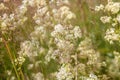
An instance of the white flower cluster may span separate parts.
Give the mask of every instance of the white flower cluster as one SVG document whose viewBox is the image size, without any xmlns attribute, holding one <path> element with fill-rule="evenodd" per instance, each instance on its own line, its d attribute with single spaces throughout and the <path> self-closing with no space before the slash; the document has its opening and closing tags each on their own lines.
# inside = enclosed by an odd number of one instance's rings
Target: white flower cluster
<svg viewBox="0 0 120 80">
<path fill-rule="evenodd" d="M 56 9 L 52 11 L 54 11 L 53 15 L 54 13 L 55 15 L 55 19 L 57 17 L 58 22 L 60 17 L 61 20 L 64 20 L 65 22 L 72 19 L 76 17 L 75 14 L 70 11 L 69 7 L 65 6 L 60 7 L 57 11 Z M 55 12 L 55 10 L 56 10 L 56 11 Z M 62 14 L 59 14 L 60 13 Z"/>
<path fill-rule="evenodd" d="M 107 16 L 104 16 L 99 19 L 105 24 L 106 23 L 110 23 L 110 22 L 112 18 Z"/>
<path fill-rule="evenodd" d="M 95 11 L 99 11 L 104 9 L 104 5 L 100 4 L 100 6 L 96 6 L 95 9 Z"/>
<path fill-rule="evenodd" d="M 5 10 L 9 8 L 5 6 L 4 3 L 0 3 L 0 10 Z"/>
<path fill-rule="evenodd" d="M 114 58 L 112 60 L 110 64 L 108 69 L 109 73 L 109 74 L 114 76 L 119 77 L 120 75 L 119 69 L 120 65 L 119 60 L 120 62 L 120 53 L 116 51 L 113 51 Z"/>
<path fill-rule="evenodd" d="M 120 35 L 115 32 L 115 28 L 109 28 L 111 29 L 107 29 L 105 37 L 106 40 L 110 42 L 110 44 L 113 44 L 113 41 L 119 41 L 120 37 Z"/>
<path fill-rule="evenodd" d="M 15 21 L 14 16 L 14 14 L 7 15 L 9 14 L 4 13 L 2 17 L 0 15 L 0 26 L 1 24 L 0 29 L 3 31 L 1 32 L 6 32 L 8 30 L 14 30 L 15 28 L 16 27 L 12 26 L 14 21 Z"/>
<path fill-rule="evenodd" d="M 43 74 L 40 72 L 36 73 L 34 73 L 32 74 L 33 80 L 45 80 Z"/>
<path fill-rule="evenodd" d="M 27 22 L 27 16 L 26 18 L 25 14 L 27 11 L 27 6 L 22 4 L 23 5 L 21 5 L 16 8 L 15 8 L 14 12 L 9 13 L 5 12 L 7 13 L 2 13 L 1 12 L 2 16 L 0 16 L 0 28 L 2 31 L 2 33 L 8 33 L 8 35 L 10 31 L 15 31 L 17 27 L 18 29 L 19 26 L 23 26 L 25 22 L 26 20 Z M 3 7 L 3 3 L 1 3 L 0 6 L 1 9 Z M 5 9 L 6 9 L 6 8 L 4 5 Z"/>
<path fill-rule="evenodd" d="M 62 68 L 60 68 L 58 73 L 57 74 L 57 80 L 73 80 L 74 76 L 75 75 L 71 72 L 72 68 L 70 64 L 66 64 L 65 66 L 65 64 L 60 67 Z"/>
<path fill-rule="evenodd" d="M 79 44 L 78 51 L 80 51 L 79 56 L 80 57 L 82 58 L 83 56 L 83 58 L 86 57 L 88 58 L 88 60 L 87 64 L 98 64 L 96 63 L 100 61 L 98 60 L 99 58 L 99 53 L 92 48 L 93 46 L 92 47 L 92 43 L 91 39 L 87 38 L 84 40 Z"/>
<path fill-rule="evenodd" d="M 88 77 L 86 76 L 82 76 L 81 75 L 80 80 L 101 80 L 99 79 L 98 78 L 95 74 L 91 73 L 90 73 Z"/>
<path fill-rule="evenodd" d="M 25 59 L 26 58 L 20 56 L 16 59 L 15 60 L 15 64 L 18 65 L 22 65 L 24 63 Z"/>
<path fill-rule="evenodd" d="M 88 80 L 99 80 L 95 74 L 91 73 L 90 75 L 89 73 L 89 78 L 85 79 Z"/>
<path fill-rule="evenodd" d="M 33 68 L 37 68 L 41 63 L 37 63 L 35 59 L 41 57 L 41 52 L 43 57 L 44 55 L 44 60 L 42 63 L 45 63 L 46 65 L 52 60 L 50 59 L 58 60 L 61 65 L 65 63 L 71 62 L 71 56 L 72 52 L 74 54 L 74 46 L 76 45 L 76 41 L 82 37 L 82 35 L 81 30 L 79 26 L 74 26 L 68 23 L 69 22 L 74 18 L 75 18 L 75 14 L 71 12 L 69 7 L 67 5 L 61 6 L 64 2 L 64 4 L 69 4 L 68 0 L 62 0 L 50 1 L 46 2 L 46 0 L 27 0 L 23 0 L 22 5 L 18 8 L 20 15 L 17 16 L 21 19 L 24 19 L 20 16 L 22 15 L 23 17 L 24 15 L 28 10 L 27 6 L 36 7 L 36 9 L 33 15 L 35 15 L 31 18 L 34 20 L 35 24 L 34 30 L 32 31 L 31 31 L 29 40 L 25 40 L 25 41 L 21 43 L 20 47 L 20 51 L 18 52 L 19 56 L 28 57 L 32 63 L 31 64 L 28 68 L 30 70 Z M 73 74 L 69 65 L 64 65 L 66 66 L 62 66 L 57 75 L 57 79 L 60 80 L 66 79 L 67 80 L 71 80 L 74 78 Z M 44 79 L 40 77 L 42 73 L 32 75 L 34 76 L 34 80 L 44 80 Z M 64 76 L 65 77 L 60 77 L 60 76 Z M 40 59 L 39 62 L 41 61 Z M 63 75 L 64 74 L 66 75 Z"/>
<path fill-rule="evenodd" d="M 50 14 L 48 10 L 48 7 L 46 6 L 42 6 L 44 7 L 38 7 L 37 11 L 34 15 L 33 18 L 36 24 L 45 26 L 43 25 L 45 21 L 47 24 L 47 21 L 49 25 L 50 23 Z"/>
<path fill-rule="evenodd" d="M 46 5 L 46 0 L 22 0 L 22 2 L 24 5 L 28 5 L 32 7 L 38 6 L 41 5 L 41 6 Z"/>
<path fill-rule="evenodd" d="M 54 30 L 55 31 L 51 32 L 51 35 L 54 39 L 55 45 L 56 43 L 57 48 L 54 52 L 53 54 L 56 54 L 54 55 L 59 56 L 59 59 L 60 63 L 66 63 L 70 62 L 71 56 L 72 52 L 73 53 L 75 45 L 77 45 L 75 43 L 77 40 L 78 39 L 82 37 L 82 35 L 80 27 L 78 26 L 73 27 L 72 25 L 64 25 L 64 26 L 61 24 L 57 24 L 56 26 L 55 24 Z M 57 55 L 56 53 L 57 51 Z"/>
<path fill-rule="evenodd" d="M 22 0 L 19 4 L 15 9 L 10 11 L 10 13 L 0 13 L 3 16 L 0 16 L 0 31 L 8 33 L 8 35 L 5 35 L 4 34 L 2 38 L 0 33 L 0 43 L 4 44 L 4 42 L 9 50 L 9 45 L 6 44 L 13 44 L 11 45 L 10 46 L 10 53 L 12 57 L 15 56 L 19 56 L 14 60 L 15 66 L 16 69 L 17 67 L 18 77 L 20 76 L 20 78 L 25 77 L 25 79 L 30 80 L 85 80 L 107 80 L 111 79 L 116 80 L 116 76 L 117 76 L 119 80 L 120 72 L 120 53 L 116 51 L 120 51 L 119 50 L 118 46 L 113 48 L 117 49 L 111 54 L 107 54 L 107 52 L 112 51 L 114 50 L 112 49 L 113 50 L 108 49 L 106 44 L 102 44 L 103 41 L 97 40 L 102 38 L 99 36 L 95 37 L 98 33 L 95 32 L 95 35 L 90 32 L 88 27 L 83 27 L 75 25 L 80 23 L 72 22 L 76 17 L 76 16 L 72 11 L 70 7 L 73 4 L 69 3 L 70 0 Z M 104 35 L 105 40 L 112 44 L 115 42 L 120 41 L 120 7 L 120 3 L 109 0 L 106 6 L 102 5 L 101 3 L 100 6 L 96 6 L 95 11 L 100 12 L 98 11 L 102 11 L 106 14 L 100 18 L 101 22 L 110 26 L 104 29 L 106 29 L 105 37 Z M 12 70 L 6 74 L 10 76 L 9 77 L 8 79 L 13 80 L 17 80 L 16 76 L 12 73 Z M 10 38 L 6 39 L 8 36 L 9 38 L 9 33 L 12 33 L 12 38 L 16 38 L 16 39 L 10 42 L 4 41 L 4 36 L 6 41 Z M 15 53 L 18 49 L 17 55 L 12 54 L 12 47 L 13 47 L 17 48 L 16 49 Z M 4 4 L 0 3 L 0 11 L 4 9 L 6 10 L 8 8 L 5 8 Z M 84 8 L 81 15 L 79 16 L 84 15 Z M 22 71 L 25 72 L 22 77 Z M 15 34 L 17 33 L 21 34 L 19 35 Z M 20 47 L 18 47 L 18 46 L 20 42 Z M 71 3 L 73 1 L 75 0 L 71 0 Z M 16 46 L 13 42 L 15 42 Z M 24 39 L 20 39 L 23 38 L 24 36 Z M 95 42 L 98 41 L 98 45 L 97 42 Z M 13 36 L 16 35 L 18 36 Z M 0 47 L 1 49 L 1 44 Z M 6 69 L 8 68 L 7 66 Z M 20 73 L 18 72 L 21 71 Z"/>
<path fill-rule="evenodd" d="M 38 26 L 40 27 L 35 27 L 35 30 L 33 32 L 32 31 L 30 35 L 33 40 L 38 40 L 42 38 L 45 39 L 47 34 L 47 33 L 44 26 Z"/>
<path fill-rule="evenodd" d="M 36 1 L 30 0 L 24 0 L 23 3 L 24 6 L 20 6 L 24 9 L 23 13 L 27 11 L 26 6 L 36 7 L 36 9 L 32 17 L 35 23 L 34 30 L 30 32 L 29 40 L 25 40 L 25 41 L 21 43 L 20 50 L 18 53 L 20 56 L 27 56 L 30 60 L 31 61 L 29 66 L 28 67 L 29 70 L 36 69 L 42 64 L 45 65 L 49 65 L 51 62 L 53 60 L 59 64 L 60 68 L 55 76 L 56 76 L 57 80 L 71 80 L 75 79 L 77 80 L 78 77 L 84 74 L 85 75 L 92 72 L 93 71 L 93 67 L 96 71 L 98 67 L 99 69 L 98 63 L 99 65 L 99 53 L 95 50 L 93 48 L 91 39 L 87 38 L 80 42 L 83 36 L 82 37 L 82 32 L 80 26 L 76 26 L 71 24 L 70 21 L 76 17 L 75 15 L 70 9 L 67 5 L 63 5 L 63 3 L 65 4 L 69 4 L 68 0 L 52 0 L 49 2 L 44 1 L 46 0 L 34 0 Z M 40 73 L 36 74 L 33 75 L 35 80 L 44 80 L 42 77 L 41 79 L 42 69 L 40 69 Z M 81 60 L 84 59 L 87 61 L 84 63 L 82 63 Z M 90 76 L 90 80 L 91 78 L 96 80 L 96 77 Z M 86 71 L 88 67 L 86 66 L 93 66 L 88 68 L 91 70 L 87 71 Z M 106 21 L 106 24 L 109 20 L 109 17 Z M 38 6 L 33 6 L 36 5 Z"/>
<path fill-rule="evenodd" d="M 119 34 L 119 30 L 120 26 L 119 28 L 120 22 L 120 2 L 116 2 L 110 1 L 108 0 L 108 4 L 104 6 L 104 9 L 102 6 L 102 9 L 98 9 L 95 11 L 100 11 L 101 10 L 106 13 L 108 14 L 106 15 L 101 17 L 100 20 L 103 21 L 101 22 L 105 24 L 106 23 L 111 25 L 107 30 L 105 35 L 105 39 L 111 43 L 109 44 L 113 44 L 115 42 L 113 41 L 118 41 L 119 43 L 120 32 Z M 101 8 L 101 4 L 99 7 L 100 8 Z M 97 7 L 94 9 L 98 8 L 98 5 Z"/>
<path fill-rule="evenodd" d="M 65 23 L 70 21 L 68 20 L 71 20 L 75 18 L 76 17 L 74 13 L 72 11 L 71 12 L 69 7 L 64 5 L 65 6 L 60 6 L 67 3 L 65 2 L 68 0 L 62 0 L 64 1 L 57 0 L 56 3 L 53 3 L 56 1 L 52 1 L 52 0 L 48 3 L 50 4 L 46 6 L 47 5 L 39 6 L 37 7 L 37 11 L 33 17 L 33 19 L 34 19 L 36 24 L 41 25 L 45 24 L 46 22 L 46 25 L 52 26 L 55 24 L 52 24 L 57 22 L 58 23 Z"/>
<path fill-rule="evenodd" d="M 105 11 L 111 12 L 113 14 L 117 14 L 120 10 L 120 3 L 119 2 L 115 2 L 109 1 L 107 5 L 105 7 Z"/>
<path fill-rule="evenodd" d="M 26 56 L 30 58 L 31 59 L 36 56 L 38 56 L 38 55 L 40 51 L 40 46 L 38 41 L 23 41 L 25 42 L 21 43 L 21 47 L 20 45 L 21 49 L 18 53 L 21 57 L 22 56 L 26 57 Z"/>
<path fill-rule="evenodd" d="M 66 26 L 68 25 L 64 25 L 64 26 L 60 24 L 56 24 L 58 25 L 55 25 L 54 30 L 51 34 L 54 38 L 55 36 L 57 40 L 57 36 L 59 38 L 63 36 L 65 36 L 63 37 L 67 40 L 68 39 L 72 39 L 81 38 L 82 37 L 82 33 L 80 27 L 78 26 L 73 27 L 72 25 Z"/>
</svg>

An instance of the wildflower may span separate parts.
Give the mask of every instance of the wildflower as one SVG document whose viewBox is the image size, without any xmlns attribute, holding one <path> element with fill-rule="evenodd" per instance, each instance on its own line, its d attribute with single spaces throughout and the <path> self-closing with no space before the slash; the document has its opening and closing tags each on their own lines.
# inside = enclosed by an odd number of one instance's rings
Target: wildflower
<svg viewBox="0 0 120 80">
<path fill-rule="evenodd" d="M 119 12 L 120 8 L 120 3 L 118 2 L 119 3 L 115 2 L 108 2 L 108 3 L 105 7 L 105 11 L 108 11 L 112 13 L 113 14 L 117 14 Z"/>
<path fill-rule="evenodd" d="M 32 74 L 33 78 L 33 80 L 44 80 L 44 77 L 42 73 L 40 72 L 36 73 L 34 73 Z"/>
<path fill-rule="evenodd" d="M 80 26 L 75 26 L 74 30 L 73 28 L 75 38 L 81 38 L 82 37 L 81 30 L 79 27 Z"/>
<path fill-rule="evenodd" d="M 3 30 L 7 30 L 7 26 L 6 22 L 2 22 L 0 27 L 2 31 Z"/>
<path fill-rule="evenodd" d="M 67 20 L 70 20 L 76 18 L 76 15 L 74 13 L 70 12 L 69 11 L 66 17 Z"/>
<path fill-rule="evenodd" d="M 115 14 L 119 12 L 120 8 L 120 3 L 114 3 L 111 8 L 112 15 L 113 14 Z"/>
<path fill-rule="evenodd" d="M 106 23 L 110 23 L 111 19 L 111 17 L 105 16 L 104 16 L 99 19 L 105 24 Z"/>
<path fill-rule="evenodd" d="M 97 76 L 95 74 L 91 73 L 90 75 L 89 73 L 89 78 L 86 80 L 98 80 Z"/>
<path fill-rule="evenodd" d="M 29 70 L 33 68 L 34 65 L 33 64 L 29 64 L 28 67 Z"/>
<path fill-rule="evenodd" d="M 113 44 L 113 41 L 118 41 L 120 37 L 120 35 L 116 33 L 114 28 L 109 28 L 111 29 L 107 29 L 105 37 L 106 40 L 110 42 L 110 44 Z"/>
<path fill-rule="evenodd" d="M 69 7 L 65 6 L 63 6 L 58 10 L 60 11 L 60 15 L 61 19 L 65 19 L 65 21 L 69 21 L 68 20 L 76 18 L 75 14 L 74 13 L 70 11 Z"/>
<path fill-rule="evenodd" d="M 3 3 L 0 3 L 0 10 L 3 10 L 8 9 Z"/>
<path fill-rule="evenodd" d="M 11 76 L 10 75 L 12 74 L 12 71 L 10 70 L 6 70 L 7 75 Z"/>
<path fill-rule="evenodd" d="M 71 71 L 72 69 L 70 64 L 66 65 L 62 65 L 60 69 L 59 70 L 59 71 L 56 76 L 57 78 L 57 80 L 73 80 L 74 76 L 72 72 Z"/>
<path fill-rule="evenodd" d="M 37 41 L 31 40 L 33 41 L 23 41 L 25 42 L 21 43 L 21 47 L 20 45 L 21 48 L 21 51 L 20 51 L 17 53 L 21 56 L 25 56 L 31 59 L 31 60 L 36 56 L 38 55 L 40 47 L 39 49 L 39 42 Z"/>
<path fill-rule="evenodd" d="M 26 5 L 21 5 L 20 7 L 19 5 L 19 10 L 20 14 L 25 14 L 27 10 L 27 9 Z"/>
<path fill-rule="evenodd" d="M 18 65 L 22 65 L 24 63 L 25 59 L 26 58 L 20 56 L 16 59 L 15 60 L 15 64 Z"/>
<path fill-rule="evenodd" d="M 95 12 L 96 10 L 97 12 L 104 9 L 104 5 L 100 4 L 100 6 L 96 6 L 95 8 Z"/>
<path fill-rule="evenodd" d="M 55 25 L 54 29 L 56 32 L 63 33 L 64 29 L 62 25 L 60 24 L 56 24 L 58 25 Z"/>
<path fill-rule="evenodd" d="M 46 31 L 44 26 L 38 26 L 40 27 L 35 27 L 35 30 L 33 32 L 32 31 L 30 35 L 32 39 L 37 40 L 41 38 L 39 37 L 45 38 L 46 34 Z"/>
<path fill-rule="evenodd" d="M 16 80 L 16 78 L 17 77 L 13 76 L 9 79 L 12 80 Z"/>
</svg>

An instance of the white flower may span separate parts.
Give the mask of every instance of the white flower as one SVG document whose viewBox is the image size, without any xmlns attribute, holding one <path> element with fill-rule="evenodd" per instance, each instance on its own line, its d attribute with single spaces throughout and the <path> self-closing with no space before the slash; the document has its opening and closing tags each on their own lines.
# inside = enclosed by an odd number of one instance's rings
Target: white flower
<svg viewBox="0 0 120 80">
<path fill-rule="evenodd" d="M 14 20 L 15 14 L 13 13 L 14 14 L 10 14 L 10 19 L 13 20 Z"/>
<path fill-rule="evenodd" d="M 116 33 L 115 32 L 115 28 L 109 28 L 111 29 L 107 29 L 105 37 L 106 40 L 110 42 L 110 44 L 113 44 L 113 41 L 119 41 L 120 35 Z"/>
<path fill-rule="evenodd" d="M 75 38 L 81 38 L 82 37 L 81 30 L 79 26 L 75 26 L 74 30 L 73 28 Z"/>
<path fill-rule="evenodd" d="M 9 76 L 13 73 L 12 72 L 11 70 L 6 70 L 6 72 Z"/>
<path fill-rule="evenodd" d="M 112 25 L 114 28 L 117 24 L 118 23 L 112 23 Z"/>
<path fill-rule="evenodd" d="M 95 8 L 95 12 L 96 10 L 97 12 L 104 9 L 104 5 L 100 4 L 100 6 L 96 6 Z"/>
<path fill-rule="evenodd" d="M 57 78 L 57 80 L 73 80 L 74 76 L 72 72 L 71 71 L 72 69 L 70 64 L 65 65 L 63 64 L 59 70 L 59 71 L 56 76 Z"/>
<path fill-rule="evenodd" d="M 120 8 L 120 3 L 114 3 L 111 8 L 112 15 L 113 14 L 115 14 L 119 12 Z"/>
<path fill-rule="evenodd" d="M 51 32 L 51 36 L 53 37 L 57 36 L 57 32 L 56 31 L 52 31 L 54 32 Z"/>
<path fill-rule="evenodd" d="M 98 80 L 97 76 L 94 74 L 92 73 L 88 76 L 94 80 Z"/>
<path fill-rule="evenodd" d="M 113 3 L 114 2 L 108 2 L 108 3 L 105 7 L 105 11 L 111 11 L 111 10 Z"/>
<path fill-rule="evenodd" d="M 70 11 L 69 11 L 66 17 L 67 21 L 68 20 L 75 18 L 76 18 L 76 15 Z"/>
<path fill-rule="evenodd" d="M 104 23 L 110 23 L 110 22 L 112 18 L 108 16 L 104 16 L 99 19 Z"/>
<path fill-rule="evenodd" d="M 62 6 L 60 9 L 60 11 L 62 11 L 64 13 L 70 10 L 70 8 L 66 6 Z"/>
<path fill-rule="evenodd" d="M 38 26 L 40 27 L 35 27 L 35 30 L 30 34 L 32 39 L 36 39 L 37 41 L 40 37 L 44 38 L 45 37 L 46 31 L 44 26 Z"/>
<path fill-rule="evenodd" d="M 60 15 L 62 16 L 60 16 L 63 20 L 63 17 L 66 21 L 71 19 L 76 18 L 75 14 L 71 12 L 69 7 L 65 6 L 62 6 L 59 11 L 60 11 Z"/>
<path fill-rule="evenodd" d="M 33 68 L 35 66 L 32 64 L 28 64 L 28 68 L 29 70 Z"/>
<path fill-rule="evenodd" d="M 28 5 L 34 7 L 35 6 L 42 5 L 46 5 L 46 1 L 44 0 L 24 0 L 21 2 L 25 5 Z"/>
<path fill-rule="evenodd" d="M 120 8 L 120 3 L 118 2 L 110 2 L 112 1 L 108 2 L 108 3 L 105 7 L 105 11 L 109 11 L 113 14 L 115 14 L 119 12 Z"/>
<path fill-rule="evenodd" d="M 7 30 L 7 26 L 6 22 L 2 22 L 0 27 L 2 31 L 3 30 Z"/>
<path fill-rule="evenodd" d="M 0 10 L 3 10 L 8 9 L 3 3 L 0 3 Z"/>
<path fill-rule="evenodd" d="M 64 27 L 60 24 L 56 24 L 58 25 L 55 25 L 54 30 L 57 32 L 62 33 L 64 31 Z"/>
<path fill-rule="evenodd" d="M 35 5 L 35 0 L 28 0 L 28 5 L 33 6 Z"/>
<path fill-rule="evenodd" d="M 16 80 L 16 78 L 17 77 L 13 76 L 9 79 L 12 80 Z"/>
<path fill-rule="evenodd" d="M 21 56 L 26 56 L 30 58 L 31 59 L 35 57 L 36 55 L 37 57 L 40 50 L 39 43 L 39 42 L 35 40 L 31 40 L 33 41 L 24 41 L 23 44 L 22 42 L 20 46 L 21 50 L 17 53 Z"/>
<path fill-rule="evenodd" d="M 25 14 L 27 10 L 27 9 L 26 5 L 21 5 L 20 7 L 19 5 L 19 10 L 20 14 Z"/>
<path fill-rule="evenodd" d="M 63 40 L 59 40 L 57 44 L 57 45 L 61 50 L 62 48 L 65 49 L 66 48 L 67 44 L 71 44 L 67 41 Z"/>
<path fill-rule="evenodd" d="M 18 65 L 22 65 L 24 63 L 25 59 L 24 57 L 20 56 L 16 59 L 15 60 L 15 64 Z"/>
<path fill-rule="evenodd" d="M 33 80 L 44 80 L 44 77 L 42 73 L 40 72 L 32 74 L 33 78 Z"/>
</svg>

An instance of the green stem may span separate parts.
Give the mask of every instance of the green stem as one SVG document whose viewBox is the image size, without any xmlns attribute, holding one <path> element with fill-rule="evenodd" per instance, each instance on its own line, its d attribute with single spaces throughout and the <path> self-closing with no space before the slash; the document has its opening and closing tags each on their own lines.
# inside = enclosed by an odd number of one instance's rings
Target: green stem
<svg viewBox="0 0 120 80">
<path fill-rule="evenodd" d="M 18 79 L 19 80 L 20 80 L 20 77 L 15 66 L 13 58 L 8 44 L 7 43 L 3 37 L 3 41 L 7 50 L 9 57 L 12 63 L 14 69 L 17 77 Z"/>
</svg>

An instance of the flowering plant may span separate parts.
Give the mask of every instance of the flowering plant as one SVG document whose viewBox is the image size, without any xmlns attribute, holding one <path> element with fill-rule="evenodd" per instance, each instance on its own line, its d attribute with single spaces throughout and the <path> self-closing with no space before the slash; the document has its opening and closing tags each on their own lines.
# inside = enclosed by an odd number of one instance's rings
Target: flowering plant
<svg viewBox="0 0 120 80">
<path fill-rule="evenodd" d="M 0 5 L 0 12 L 1 10 L 0 17 L 0 80 L 120 80 L 120 62 L 119 64 L 120 57 L 120 50 L 119 46 L 120 36 L 119 28 L 120 22 L 120 2 L 115 2 L 108 0 L 106 5 L 99 4 L 101 5 L 95 7 L 94 11 L 91 10 L 91 3 L 87 1 L 81 0 L 82 1 L 77 0 L 73 1 L 65 0 L 22 0 L 20 1 L 4 0 Z M 99 19 L 99 15 L 95 15 L 96 13 L 101 12 L 100 15 L 104 15 Z M 96 16 L 98 17 L 92 17 Z M 101 27 L 102 24 L 102 29 Z"/>
</svg>

